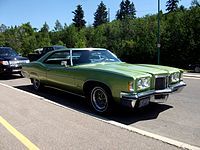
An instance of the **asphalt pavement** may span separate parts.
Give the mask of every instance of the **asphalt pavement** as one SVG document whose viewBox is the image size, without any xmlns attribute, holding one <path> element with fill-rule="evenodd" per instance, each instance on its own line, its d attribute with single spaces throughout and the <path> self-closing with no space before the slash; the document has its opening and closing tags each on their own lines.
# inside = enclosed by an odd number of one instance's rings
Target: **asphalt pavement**
<svg viewBox="0 0 200 150">
<path fill-rule="evenodd" d="M 200 145 L 200 108 L 199 110 L 200 103 L 199 99 L 200 93 L 200 79 L 195 76 L 184 76 L 187 86 L 180 94 L 171 95 L 166 104 L 153 104 L 143 109 L 135 111 L 118 110 L 110 116 L 103 118 L 94 114 L 89 108 L 84 99 L 59 91 L 52 89 L 46 88 L 45 91 L 37 93 L 33 91 L 30 81 L 16 76 L 0 79 L 0 115 L 3 119 L 0 120 L 0 149 L 4 150 L 11 149 L 26 149 L 26 145 L 16 137 L 20 133 L 25 137 L 34 145 L 40 149 L 165 149 L 181 149 L 176 146 L 168 144 L 160 139 L 150 138 L 149 135 L 145 136 L 142 133 L 146 132 L 154 134 L 160 138 L 167 138 L 171 140 L 180 141 L 193 147 L 190 149 L 199 149 Z M 1 122 L 4 119 L 19 132 L 18 134 L 14 135 Z M 142 132 L 136 133 L 138 129 L 143 131 Z M 4 85 L 9 85 L 8 87 Z"/>
<path fill-rule="evenodd" d="M 15 128 L 24 135 L 34 144 L 40 149 L 108 149 L 160 149 L 160 148 L 168 150 L 169 149 L 178 149 L 175 147 L 156 140 L 134 133 L 128 131 L 105 123 L 98 120 L 90 116 L 90 115 L 69 109 L 65 109 L 44 101 L 39 98 L 14 90 L 4 86 L 0 85 L 1 93 L 1 97 L 0 112 L 1 116 L 5 119 Z M 26 149 L 26 147 L 16 139 L 14 139 L 13 135 L 8 133 L 8 131 L 0 125 L 0 137 L 1 135 L 0 149 Z"/>
</svg>

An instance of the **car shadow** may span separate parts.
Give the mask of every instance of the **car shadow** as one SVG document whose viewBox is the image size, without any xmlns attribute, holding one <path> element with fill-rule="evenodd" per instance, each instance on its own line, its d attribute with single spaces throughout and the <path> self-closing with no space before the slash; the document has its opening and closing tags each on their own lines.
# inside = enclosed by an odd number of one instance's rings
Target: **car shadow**
<svg viewBox="0 0 200 150">
<path fill-rule="evenodd" d="M 10 80 L 22 78 L 20 75 L 16 74 L 0 74 L 0 80 Z"/>
<path fill-rule="evenodd" d="M 34 91 L 32 85 L 25 85 L 21 86 L 15 86 L 15 88 L 31 93 L 35 94 L 51 101 L 80 112 L 102 119 L 107 120 L 111 120 L 128 125 L 141 121 L 145 120 L 149 120 L 156 119 L 160 113 L 161 113 L 173 107 L 169 105 L 163 104 L 159 104 L 153 103 L 146 107 L 140 109 L 136 109 L 132 110 L 122 107 L 117 106 L 111 114 L 103 117 L 94 113 L 90 108 L 85 98 L 84 98 L 70 94 L 69 93 L 51 88 L 45 87 L 42 91 L 38 92 Z"/>
<path fill-rule="evenodd" d="M 165 111 L 169 109 L 174 108 L 172 106 L 164 104 L 151 103 L 147 106 L 139 109 L 134 109 L 120 108 L 114 111 L 114 113 L 110 116 L 107 117 L 108 119 L 128 125 L 131 124 L 141 121 L 147 120 L 151 120 L 156 119 L 159 115 L 160 114 Z"/>
</svg>

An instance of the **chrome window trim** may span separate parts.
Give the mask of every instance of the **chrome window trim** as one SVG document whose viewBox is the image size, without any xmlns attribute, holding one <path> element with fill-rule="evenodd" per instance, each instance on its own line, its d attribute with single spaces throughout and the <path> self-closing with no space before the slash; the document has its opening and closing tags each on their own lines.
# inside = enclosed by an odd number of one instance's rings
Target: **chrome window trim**
<svg viewBox="0 0 200 150">
<path fill-rule="evenodd" d="M 70 60 L 71 66 L 73 66 L 72 55 L 72 50 L 70 50 Z"/>
</svg>

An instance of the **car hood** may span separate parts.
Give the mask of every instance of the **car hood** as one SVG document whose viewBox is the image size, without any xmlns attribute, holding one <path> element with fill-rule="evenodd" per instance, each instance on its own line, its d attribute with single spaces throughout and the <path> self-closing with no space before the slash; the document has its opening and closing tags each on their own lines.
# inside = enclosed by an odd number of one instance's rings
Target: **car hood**
<svg viewBox="0 0 200 150">
<path fill-rule="evenodd" d="M 81 68 L 85 68 L 99 70 L 111 72 L 119 74 L 122 74 L 127 76 L 136 77 L 136 79 L 138 75 L 140 77 L 143 76 L 148 76 L 153 75 L 151 76 L 160 75 L 166 75 L 170 74 L 174 72 L 179 72 L 180 70 L 176 68 L 164 66 L 158 65 L 140 64 L 130 64 L 122 62 L 118 62 L 120 63 L 103 63 L 91 64 L 78 66 Z"/>
</svg>

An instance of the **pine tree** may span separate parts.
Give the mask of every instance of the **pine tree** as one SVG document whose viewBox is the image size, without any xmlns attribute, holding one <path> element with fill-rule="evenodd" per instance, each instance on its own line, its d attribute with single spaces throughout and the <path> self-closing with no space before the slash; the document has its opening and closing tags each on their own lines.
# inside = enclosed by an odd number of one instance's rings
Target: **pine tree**
<svg viewBox="0 0 200 150">
<path fill-rule="evenodd" d="M 193 7 L 200 7 L 200 1 L 196 0 L 192 0 L 191 5 Z"/>
<path fill-rule="evenodd" d="M 171 12 L 175 11 L 176 9 L 177 11 L 179 0 L 168 0 L 166 3 L 166 8 L 167 6 L 166 11 Z"/>
<path fill-rule="evenodd" d="M 97 9 L 94 15 L 94 24 L 93 22 L 94 27 L 96 27 L 104 23 L 108 22 L 108 17 L 107 19 L 108 14 L 107 10 L 106 12 L 107 9 L 103 2 L 101 0 L 101 3 L 99 4 Z"/>
<path fill-rule="evenodd" d="M 1 24 L 0 27 L 0 32 L 5 32 L 7 28 L 7 26 L 3 24 Z"/>
<path fill-rule="evenodd" d="M 63 27 L 59 21 L 60 20 L 56 20 L 54 29 L 56 30 L 54 31 L 60 31 L 64 28 Z"/>
<path fill-rule="evenodd" d="M 76 10 L 72 12 L 75 16 L 74 15 L 74 19 L 72 19 L 74 23 L 73 23 L 75 26 L 76 27 L 80 28 L 79 29 L 79 30 L 84 27 L 85 27 L 86 21 L 82 18 L 84 18 L 84 12 L 81 5 L 77 5 L 77 9 Z"/>
<path fill-rule="evenodd" d="M 120 4 L 120 8 L 117 12 L 116 17 L 117 20 L 122 20 L 126 18 L 132 18 L 130 19 L 136 18 L 135 15 L 136 17 L 136 12 L 135 7 L 133 3 L 132 1 L 132 3 L 128 0 L 122 0 L 122 2 Z"/>
<path fill-rule="evenodd" d="M 49 27 L 47 23 L 45 22 L 43 26 L 39 32 L 37 33 L 36 38 L 38 43 L 38 47 L 50 46 L 49 45 L 51 44 L 51 40 L 49 34 Z"/>
<path fill-rule="evenodd" d="M 49 31 L 49 27 L 47 23 L 45 22 L 43 26 L 40 31 L 43 32 L 48 32 Z"/>
</svg>

